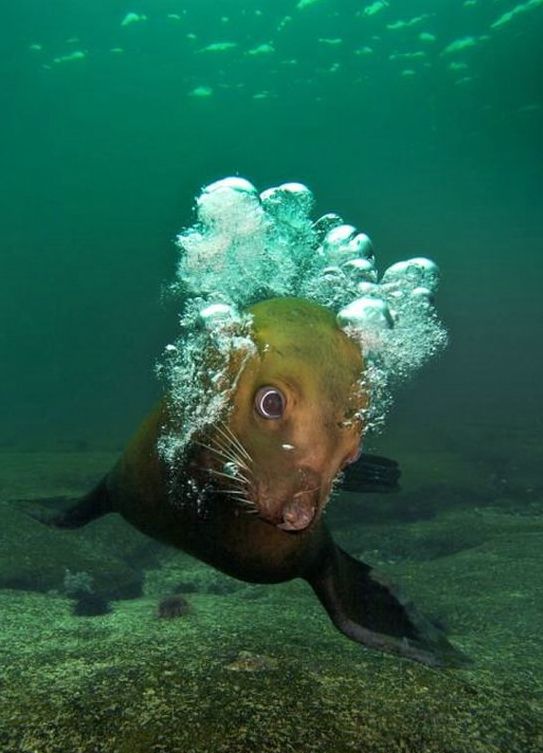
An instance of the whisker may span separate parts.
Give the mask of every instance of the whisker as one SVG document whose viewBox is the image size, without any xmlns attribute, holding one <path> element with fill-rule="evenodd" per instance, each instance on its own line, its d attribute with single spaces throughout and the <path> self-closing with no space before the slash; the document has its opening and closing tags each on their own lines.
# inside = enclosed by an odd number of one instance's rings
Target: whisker
<svg viewBox="0 0 543 753">
<path fill-rule="evenodd" d="M 223 438 L 228 444 L 230 447 L 233 443 L 234 445 L 231 433 L 226 431 L 226 424 L 223 422 L 214 424 L 214 427 L 219 431 Z"/>
<path fill-rule="evenodd" d="M 222 490 L 223 493 L 228 495 L 231 496 L 241 498 L 240 501 L 247 501 L 246 498 L 246 492 L 242 490 Z"/>
<path fill-rule="evenodd" d="M 243 474 L 239 472 L 237 472 L 233 474 L 230 474 L 232 478 L 235 478 L 235 480 L 244 482 L 244 483 L 248 485 L 251 483 L 249 479 Z"/>
<path fill-rule="evenodd" d="M 236 456 L 227 452 L 228 451 L 221 446 L 219 446 L 219 449 L 201 442 L 195 442 L 200 446 L 205 448 L 212 452 L 213 452 L 221 458 L 240 466 L 249 471 L 249 469 L 243 461 L 242 461 Z"/>
<path fill-rule="evenodd" d="M 224 422 L 212 425 L 213 434 L 208 439 L 208 443 L 197 441 L 197 445 L 211 452 L 222 461 L 227 461 L 224 465 L 233 464 L 235 473 L 230 473 L 210 467 L 201 466 L 202 470 L 213 476 L 223 479 L 227 479 L 235 488 L 221 488 L 220 492 L 229 498 L 247 514 L 258 514 L 259 510 L 255 502 L 248 498 L 248 491 L 253 482 L 253 470 L 248 466 L 254 464 L 253 459 L 240 440 Z"/>
<path fill-rule="evenodd" d="M 209 468 L 205 470 L 210 474 L 221 478 L 225 478 L 239 487 L 239 489 L 221 489 L 221 492 L 227 493 L 240 494 L 247 495 L 248 490 L 246 487 L 250 483 L 241 480 L 237 477 L 235 477 L 225 473 L 223 473 L 214 469 Z"/>
<path fill-rule="evenodd" d="M 292 495 L 294 497 L 292 498 L 299 496 L 319 490 L 321 488 L 318 486 L 312 489 L 302 490 Z"/>
<path fill-rule="evenodd" d="M 243 507 L 245 511 L 250 512 L 258 512 L 256 506 L 253 502 L 246 498 L 236 498 L 235 503 Z"/>
<path fill-rule="evenodd" d="M 218 455 L 228 460 L 233 459 L 225 452 L 212 446 L 199 441 L 194 441 L 195 444 L 217 454 Z"/>
<path fill-rule="evenodd" d="M 225 451 L 229 452 L 239 458 L 239 462 L 244 464 L 246 463 L 245 458 L 252 462 L 252 459 L 243 446 L 231 431 L 224 425 L 214 424 L 214 427 L 218 433 L 213 436 L 212 441 Z"/>
<path fill-rule="evenodd" d="M 241 466 L 249 472 L 251 471 L 245 462 L 240 456 L 236 454 L 236 448 L 232 446 L 231 442 L 228 446 L 223 445 L 215 436 L 213 440 L 215 442 L 224 455 L 237 465 Z"/>
<path fill-rule="evenodd" d="M 236 503 L 237 504 L 243 507 L 245 512 L 250 513 L 258 513 L 257 505 L 246 497 L 246 492 L 242 490 L 222 490 L 222 493 L 233 498 Z"/>
<path fill-rule="evenodd" d="M 235 482 L 240 483 L 240 479 L 241 477 L 244 481 L 245 479 L 244 478 L 239 476 L 235 476 L 210 468 L 203 469 L 209 473 L 223 477 Z"/>
<path fill-rule="evenodd" d="M 250 461 L 248 462 L 254 463 L 252 458 L 238 438 L 227 425 L 223 422 L 222 424 L 217 424 L 217 428 L 225 438 L 228 442 L 233 442 L 238 450 Z"/>
<path fill-rule="evenodd" d="M 232 438 L 235 445 L 251 464 L 254 463 L 252 456 L 250 454 L 239 438 L 232 431 L 229 427 L 225 427 L 227 431 Z"/>
<path fill-rule="evenodd" d="M 240 467 L 249 473 L 252 473 L 243 460 L 239 458 L 234 454 L 230 454 L 219 445 L 219 449 L 202 442 L 198 441 L 195 443 L 216 454 L 220 458 L 228 461 L 234 464 L 236 468 Z M 235 477 L 236 479 L 240 479 L 249 484 L 250 482 L 246 475 L 238 472 Z"/>
</svg>

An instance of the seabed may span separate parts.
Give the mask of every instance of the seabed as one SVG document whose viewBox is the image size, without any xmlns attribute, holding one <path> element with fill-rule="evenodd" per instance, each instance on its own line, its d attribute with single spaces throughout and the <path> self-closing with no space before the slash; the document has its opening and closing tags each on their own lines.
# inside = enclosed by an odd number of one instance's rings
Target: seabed
<svg viewBox="0 0 543 753">
<path fill-rule="evenodd" d="M 543 576 L 543 493 L 536 480 L 540 448 L 532 443 L 523 466 L 504 466 L 499 452 L 480 458 L 481 441 L 474 431 L 478 462 L 470 460 L 470 449 L 408 454 L 401 442 L 386 451 L 403 462 L 405 491 L 395 497 L 345 495 L 333 501 L 328 520 L 342 546 L 397 579 L 421 609 L 444 625 L 452 641 L 475 661 L 468 670 L 436 670 L 366 650 L 337 633 L 307 586 L 300 581 L 278 586 L 251 586 L 232 580 L 188 557 L 155 544 L 112 516 L 79 531 L 63 532 L 47 528 L 30 517 L 37 499 L 78 496 L 113 464 L 115 454 L 85 451 L 0 453 L 0 473 L 3 478 L 0 507 L 0 752 L 7 753 L 342 753 L 539 753 L 543 750 Z M 75 616 L 64 586 L 65 570 L 91 575 L 96 592 L 111 598 L 112 612 L 92 617 Z M 189 614 L 168 620 L 157 616 L 158 601 L 177 589 L 190 604 Z"/>
</svg>

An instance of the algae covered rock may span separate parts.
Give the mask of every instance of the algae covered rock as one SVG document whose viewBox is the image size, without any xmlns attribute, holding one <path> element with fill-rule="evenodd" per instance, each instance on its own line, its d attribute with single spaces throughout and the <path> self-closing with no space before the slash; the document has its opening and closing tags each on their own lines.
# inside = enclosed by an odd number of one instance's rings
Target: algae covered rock
<svg viewBox="0 0 543 753">
<path fill-rule="evenodd" d="M 0 527 L 2 534 L 0 541 L 0 588 L 42 592 L 53 591 L 64 593 L 66 571 L 87 574 L 92 578 L 95 592 L 112 599 L 137 597 L 142 591 L 142 570 L 123 561 L 123 548 L 119 547 L 117 556 L 111 550 L 111 542 L 117 540 L 127 543 L 126 527 L 120 520 L 112 519 L 103 523 L 100 541 L 78 532 L 68 532 L 55 530 L 28 515 L 27 505 L 11 501 L 2 501 L 0 505 Z"/>
</svg>

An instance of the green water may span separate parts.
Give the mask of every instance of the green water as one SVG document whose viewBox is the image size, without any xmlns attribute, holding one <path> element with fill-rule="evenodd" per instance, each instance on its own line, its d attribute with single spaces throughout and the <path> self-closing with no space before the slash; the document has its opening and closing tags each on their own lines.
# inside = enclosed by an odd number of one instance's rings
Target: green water
<svg viewBox="0 0 543 753">
<path fill-rule="evenodd" d="M 452 335 L 452 346 L 440 364 L 419 382 L 408 402 L 424 414 L 428 405 L 441 422 L 454 423 L 465 414 L 485 421 L 533 419 L 541 398 L 539 371 L 541 312 L 539 293 L 542 264 L 542 72 L 540 46 L 543 12 L 537 4 L 495 29 L 491 25 L 513 6 L 504 2 L 392 2 L 374 15 L 361 14 L 364 2 L 324 0 L 298 11 L 292 1 L 111 3 L 22 1 L 3 4 L 2 170 L 3 352 L 0 393 L 5 401 L 1 432 L 4 441 L 25 444 L 44 441 L 124 439 L 155 395 L 153 361 L 175 328 L 175 308 L 160 306 L 160 286 L 172 278 L 175 259 L 172 237 L 190 221 L 193 197 L 202 184 L 231 173 L 244 175 L 261 187 L 295 179 L 311 186 L 323 211 L 337 211 L 372 236 L 382 265 L 410 255 L 429 255 L 441 265 L 444 281 L 438 305 Z M 442 54 L 451 41 L 469 38 L 472 44 L 457 52 Z M 128 11 L 147 15 L 147 20 L 120 26 Z M 247 51 L 265 43 L 273 46 L 274 52 L 248 56 Z M 226 42 L 238 45 L 224 51 L 202 51 L 207 45 Z M 190 97 L 196 87 L 211 87 L 212 97 Z M 423 16 L 422 20 L 399 30 L 389 26 Z M 391 56 L 421 52 L 423 57 L 390 60 Z M 78 50 L 85 58 L 53 62 Z M 434 41 L 421 41 L 420 33 L 435 35 Z"/>
<path fill-rule="evenodd" d="M 0 0 L 0 323 L 0 603 L 0 649 L 6 660 L 0 675 L 0 753 L 124 753 L 287 751 L 381 753 L 542 753 L 543 654 L 540 638 L 543 488 L 541 481 L 543 210 L 543 2 L 504 0 L 121 0 Z M 342 546 L 404 583 L 423 609 L 444 624 L 453 642 L 477 661 L 474 670 L 446 676 L 359 649 L 330 627 L 323 611 L 299 581 L 269 590 L 234 583 L 180 554 L 159 549 L 120 521 L 108 519 L 67 537 L 30 521 L 23 511 L 34 499 L 77 497 L 115 462 L 116 453 L 161 393 L 153 368 L 165 345 L 177 337 L 179 302 L 165 292 L 178 264 L 174 236 L 194 221 L 194 197 L 204 185 L 228 175 L 242 175 L 261 189 L 300 180 L 316 194 L 315 218 L 332 210 L 372 237 L 380 271 L 402 258 L 430 256 L 443 272 L 436 306 L 450 334 L 450 346 L 397 394 L 386 432 L 371 447 L 400 461 L 404 473 L 403 492 L 354 504 L 335 503 L 328 520 Z M 98 590 L 121 583 L 125 600 L 112 593 L 113 613 L 85 620 L 74 616 L 63 586 L 66 569 L 91 575 Z M 186 582 L 194 612 L 186 623 L 156 620 L 156 600 Z M 224 672 L 245 650 L 264 657 L 263 673 Z"/>
</svg>

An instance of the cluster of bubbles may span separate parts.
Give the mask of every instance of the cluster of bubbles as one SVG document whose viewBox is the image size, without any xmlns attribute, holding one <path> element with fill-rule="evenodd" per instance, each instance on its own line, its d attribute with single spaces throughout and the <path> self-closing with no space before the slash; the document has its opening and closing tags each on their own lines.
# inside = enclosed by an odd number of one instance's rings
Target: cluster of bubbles
<svg viewBox="0 0 543 753">
<path fill-rule="evenodd" d="M 336 312 L 338 325 L 359 342 L 367 365 L 361 379 L 371 395 L 371 408 L 364 419 L 374 428 L 384 420 L 390 400 L 390 386 L 395 381 L 407 378 L 446 343 L 446 333 L 435 313 L 433 300 L 439 281 L 439 270 L 433 261 L 418 257 L 395 263 L 379 275 L 371 238 L 331 212 L 314 221 L 310 218 L 315 199 L 309 189 L 300 183 L 288 183 L 260 192 L 248 181 L 239 177 L 230 177 L 205 186 L 196 201 L 196 223 L 178 236 L 177 243 L 181 251 L 175 286 L 186 302 L 182 318 L 183 333 L 178 343 L 169 346 L 161 368 L 165 370 L 173 406 L 180 406 L 179 424 L 184 426 L 175 443 L 185 447 L 193 433 L 219 417 L 228 400 L 233 379 L 227 376 L 233 353 L 238 353 L 239 366 L 254 350 L 246 308 L 252 304 L 272 297 L 297 296 L 318 303 Z M 213 368 L 202 356 L 204 352 L 218 354 Z"/>
<path fill-rule="evenodd" d="M 157 372 L 167 383 L 167 392 L 169 420 L 158 441 L 158 452 L 172 470 L 180 466 L 180 462 L 194 437 L 204 432 L 210 426 L 224 419 L 239 377 L 248 359 L 258 352 L 251 334 L 251 318 L 245 313 L 234 314 L 234 310 L 222 303 L 206 304 L 203 298 L 197 297 L 188 301 L 181 317 L 181 335 L 175 343 L 167 345 L 162 360 L 158 365 Z"/>
</svg>

